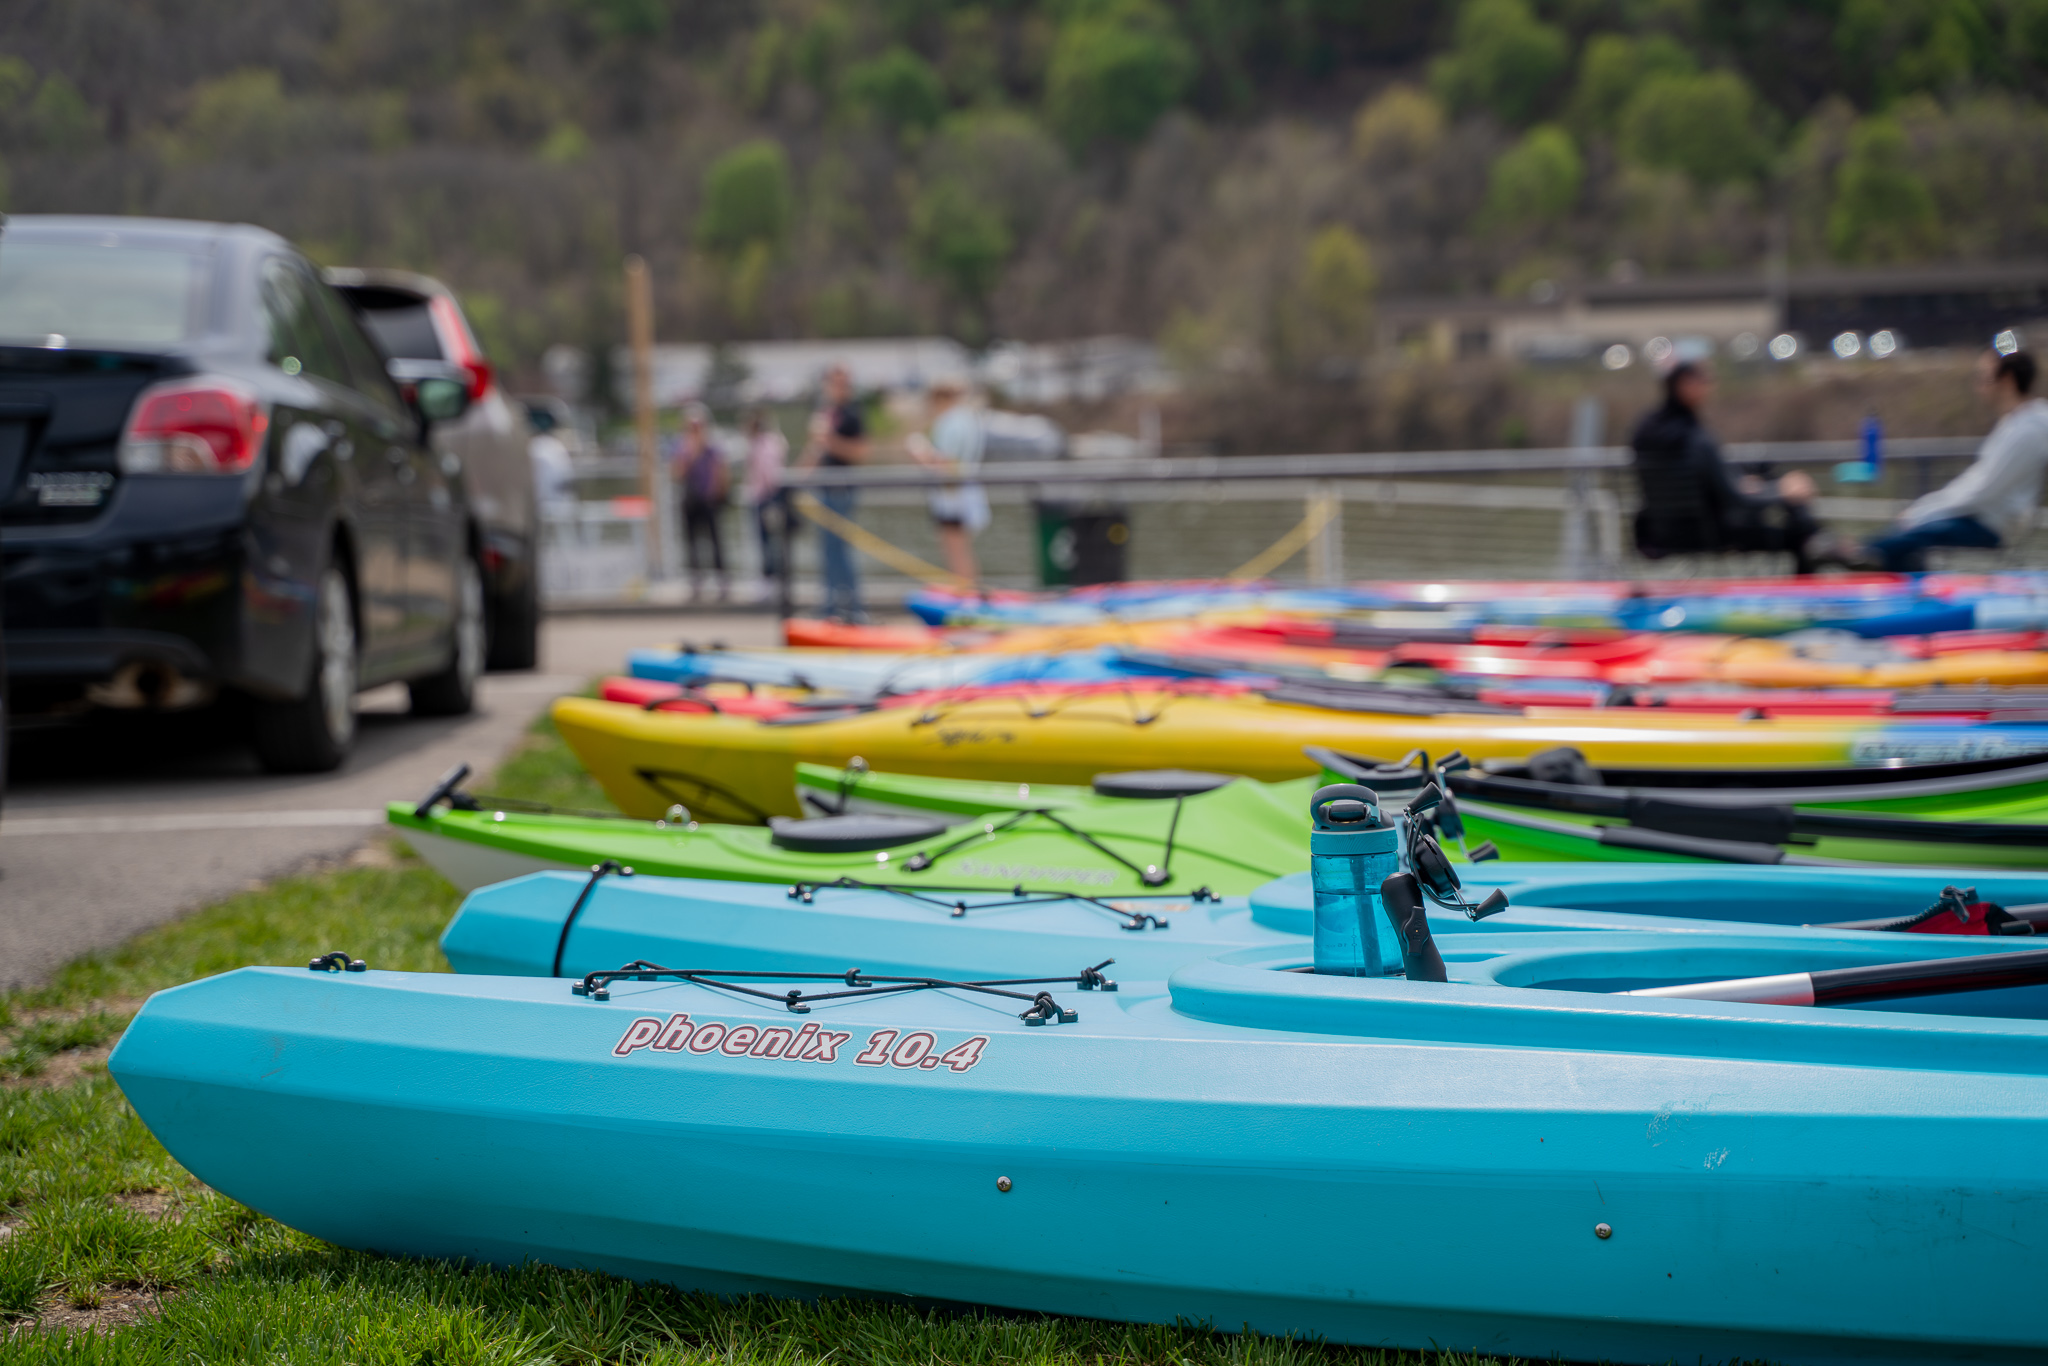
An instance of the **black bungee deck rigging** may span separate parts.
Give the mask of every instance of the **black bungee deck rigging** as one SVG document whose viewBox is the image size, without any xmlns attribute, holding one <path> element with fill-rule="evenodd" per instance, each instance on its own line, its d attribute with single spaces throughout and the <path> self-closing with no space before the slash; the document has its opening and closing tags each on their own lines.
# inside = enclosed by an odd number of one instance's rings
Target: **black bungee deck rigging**
<svg viewBox="0 0 2048 1366">
<path fill-rule="evenodd" d="M 773 1002 L 796 1014 L 807 1014 L 816 1002 L 892 995 L 925 990 L 956 990 L 1030 1002 L 1018 1016 L 1026 1025 L 1067 1024 L 1078 1022 L 1078 1012 L 1059 1004 L 1049 991 L 1021 992 L 1009 988 L 1071 986 L 1079 990 L 1118 991 L 1117 983 L 1101 971 L 1114 963 L 1113 957 L 1068 977 L 958 981 L 937 978 L 869 975 L 854 967 L 839 974 L 718 969 L 673 969 L 639 960 L 614 970 L 593 971 L 571 985 L 572 994 L 596 1001 L 610 1000 L 609 985 L 622 981 L 654 982 L 666 978 Z M 779 993 L 749 986 L 728 979 L 768 982 L 842 982 L 846 989 L 818 992 L 791 987 Z"/>
</svg>

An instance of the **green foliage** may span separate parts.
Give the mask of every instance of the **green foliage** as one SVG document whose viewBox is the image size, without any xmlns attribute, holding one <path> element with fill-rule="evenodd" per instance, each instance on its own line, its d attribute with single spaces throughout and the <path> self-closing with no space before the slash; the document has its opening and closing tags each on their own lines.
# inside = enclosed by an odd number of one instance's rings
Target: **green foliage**
<svg viewBox="0 0 2048 1366">
<path fill-rule="evenodd" d="M 1107 143 L 1137 141 L 1179 100 L 1195 74 L 1196 57 L 1168 11 L 1154 0 L 1099 0 L 1077 6 L 1060 29 L 1047 71 L 1047 114 L 1057 132 L 1076 150 Z"/>
<path fill-rule="evenodd" d="M 2003 64 L 2000 41 L 1984 9 L 1974 0 L 1844 0 L 1833 33 L 1834 46 L 1857 92 L 1880 104 L 1917 91 L 1952 93 L 1973 83 L 1999 75 Z M 2016 47 L 2024 48 L 2024 29 L 2015 23 Z"/>
<path fill-rule="evenodd" d="M 715 256 L 732 262 L 756 247 L 779 248 L 788 233 L 793 210 L 793 194 L 789 161 L 781 145 L 770 137 L 744 143 L 714 160 L 703 179 L 703 205 L 696 226 L 697 243 Z"/>
<path fill-rule="evenodd" d="M 937 125 L 946 111 L 946 91 L 937 71 L 909 48 L 899 45 L 870 60 L 851 67 L 846 73 L 845 88 L 848 97 L 871 111 L 894 130 L 927 130 Z"/>
<path fill-rule="evenodd" d="M 1452 50 L 1431 64 L 1431 81 L 1439 97 L 1455 111 L 1484 110 L 1512 125 L 1524 125 L 1537 115 L 1569 62 L 1569 42 L 1563 30 L 1537 19 L 1527 0 L 1467 0 L 1459 12 Z"/>
<path fill-rule="evenodd" d="M 1829 247 L 1838 259 L 1864 262 L 1912 259 L 1926 251 L 1940 227 L 1935 200 L 1925 180 L 1912 168 L 1906 132 L 1895 118 L 1873 117 L 1861 120 L 1851 133 L 1848 152 L 1837 173 L 1834 200 L 1829 210 L 1827 226 Z"/>
<path fill-rule="evenodd" d="M 911 245 L 919 267 L 926 274 L 940 281 L 967 313 L 965 329 L 976 342 L 985 334 L 988 298 L 1014 246 L 1014 239 L 1001 214 L 966 183 L 946 178 L 923 188 L 912 207 Z"/>
<path fill-rule="evenodd" d="M 639 42 L 662 35 L 668 28 L 670 16 L 670 0 L 579 0 L 599 35 L 616 42 L 627 43 Z"/>
<path fill-rule="evenodd" d="M 103 125 L 102 115 L 86 101 L 75 85 L 61 73 L 53 73 L 45 77 L 28 107 L 27 122 L 35 142 L 44 150 L 61 153 L 79 153 L 90 149 L 101 140 Z"/>
<path fill-rule="evenodd" d="M 288 154 L 295 143 L 292 110 L 277 70 L 266 68 L 246 68 L 195 86 L 190 110 L 179 130 L 184 152 L 191 160 L 243 160 L 258 164 L 272 164 Z"/>
<path fill-rule="evenodd" d="M 770 19 L 756 31 L 749 44 L 744 82 L 744 100 L 749 109 L 758 112 L 767 109 L 773 101 L 789 60 L 792 41 L 788 31 L 779 20 Z"/>
<path fill-rule="evenodd" d="M 929 179 L 959 183 L 985 204 L 996 210 L 1013 236 L 1021 241 L 1036 228 L 1068 167 L 1062 149 L 1034 118 L 1015 110 L 991 109 L 953 116 L 930 143 L 923 161 Z"/>
<path fill-rule="evenodd" d="M 1002 34 L 992 13 L 986 8 L 970 7 L 947 16 L 944 28 L 944 48 L 940 67 L 948 90 L 956 101 L 965 104 L 987 104 L 999 99 L 1002 93 Z"/>
<path fill-rule="evenodd" d="M 556 123 L 534 153 L 543 162 L 562 166 L 573 165 L 586 159 L 591 149 L 590 139 L 580 125 L 569 119 Z"/>
<path fill-rule="evenodd" d="M 1362 161 L 1378 165 L 1411 165 L 1423 162 L 1435 153 L 1443 137 L 1444 114 L 1441 105 L 1429 94 L 1411 85 L 1394 85 L 1363 107 L 1353 123 L 1353 149 Z"/>
<path fill-rule="evenodd" d="M 1533 129 L 1494 161 L 1490 170 L 1488 196 L 1483 216 L 1492 227 L 1507 229 L 1539 228 L 1567 217 L 1578 201 L 1584 177 L 1584 162 L 1570 134 L 1558 124 L 1544 124 Z"/>
<path fill-rule="evenodd" d="M 840 77 L 852 39 L 852 25 L 844 12 L 834 4 L 818 9 L 797 36 L 793 44 L 792 65 L 797 77 L 828 102 L 836 95 Z"/>
<path fill-rule="evenodd" d="M 1698 74 L 1661 74 L 1646 80 L 1629 100 L 1620 115 L 1620 140 L 1624 155 L 1641 166 L 1680 171 L 1705 187 L 1756 177 L 1766 166 L 1770 153 L 1754 93 L 1738 74 L 1724 70 Z"/>
<path fill-rule="evenodd" d="M 1697 69 L 1691 53 L 1667 36 L 1657 34 L 1641 40 L 1620 34 L 1602 33 L 1590 38 L 1583 49 L 1571 102 L 1571 114 L 1577 126 L 1590 131 L 1613 132 L 1625 106 L 1647 80 L 1662 75 L 1689 75 Z"/>
<path fill-rule="evenodd" d="M 1281 302 L 1274 319 L 1273 359 L 1282 370 L 1310 369 L 1330 360 L 1346 361 L 1360 355 L 1366 347 L 1378 276 L 1368 244 L 1350 227 L 1333 223 L 1319 230 L 1308 242 L 1290 291 Z M 1196 339 L 1184 335 L 1178 342 L 1184 346 Z"/>
</svg>

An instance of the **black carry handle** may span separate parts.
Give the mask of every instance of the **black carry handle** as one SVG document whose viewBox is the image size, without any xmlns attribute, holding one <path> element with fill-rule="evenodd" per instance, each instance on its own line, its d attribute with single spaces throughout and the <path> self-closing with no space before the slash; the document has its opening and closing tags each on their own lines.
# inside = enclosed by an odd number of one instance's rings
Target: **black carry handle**
<svg viewBox="0 0 2048 1366">
<path fill-rule="evenodd" d="M 1446 967 L 1434 943 L 1420 886 L 1413 874 L 1395 873 L 1384 879 L 1380 890 L 1382 902 L 1402 941 L 1404 972 L 1410 981 L 1447 982 Z"/>
<path fill-rule="evenodd" d="M 468 763 L 459 763 L 444 774 L 429 793 L 414 809 L 414 818 L 423 820 L 428 818 L 434 806 L 445 800 L 455 810 L 476 810 L 481 809 L 475 801 L 460 791 L 459 784 L 472 772 Z"/>
</svg>

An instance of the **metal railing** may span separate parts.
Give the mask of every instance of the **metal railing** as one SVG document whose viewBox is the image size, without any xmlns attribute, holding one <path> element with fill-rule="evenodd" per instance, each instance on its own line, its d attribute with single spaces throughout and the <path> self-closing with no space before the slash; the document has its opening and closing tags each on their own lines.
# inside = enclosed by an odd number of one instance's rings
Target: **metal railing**
<svg viewBox="0 0 2048 1366">
<path fill-rule="evenodd" d="M 1225 574 L 1312 522 L 1314 531 L 1270 573 L 1277 578 L 1333 583 L 1347 578 L 1437 575 L 1611 577 L 1783 571 L 1785 556 L 1678 557 L 1649 563 L 1633 553 L 1627 522 L 1636 500 L 1628 447 L 1588 445 L 1556 448 L 1259 456 L 991 462 L 974 476 L 988 491 L 995 520 L 977 543 L 987 583 L 998 586 L 1035 586 L 1039 551 L 1034 505 L 1048 501 L 1126 508 L 1131 529 L 1126 571 L 1134 578 L 1210 577 Z M 1840 485 L 1814 503 L 1821 520 L 1861 535 L 1893 517 L 1910 498 L 1946 480 L 1974 455 L 1982 438 L 1932 438 L 1887 441 L 1879 481 Z M 878 536 L 927 561 L 941 558 L 924 506 L 927 491 L 947 481 L 922 465 L 877 464 L 788 472 L 791 489 L 859 488 L 859 522 Z M 1807 467 L 1827 488 L 1833 467 L 1862 459 L 1861 441 L 1731 443 L 1724 453 L 1737 466 Z M 742 579 L 759 564 L 745 510 L 730 509 L 725 521 L 729 562 L 739 561 Z M 815 600 L 815 536 L 799 537 L 797 601 Z M 885 602 L 913 585 L 869 562 L 863 576 L 874 599 Z M 585 480 L 618 479 L 633 472 L 606 460 L 582 468 Z M 2033 544 L 2011 551 L 1962 553 L 1963 560 L 2017 563 Z M 633 590 L 663 599 L 657 585 Z M 587 511 L 578 534 L 593 535 Z"/>
</svg>

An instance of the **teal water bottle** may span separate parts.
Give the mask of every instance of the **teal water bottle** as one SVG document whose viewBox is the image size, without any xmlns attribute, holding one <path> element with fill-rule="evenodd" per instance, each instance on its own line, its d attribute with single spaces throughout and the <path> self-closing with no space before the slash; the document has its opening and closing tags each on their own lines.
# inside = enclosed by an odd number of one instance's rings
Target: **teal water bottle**
<svg viewBox="0 0 2048 1366">
<path fill-rule="evenodd" d="M 1314 906 L 1314 969 L 1317 974 L 1380 977 L 1401 954 L 1381 906 L 1380 885 L 1398 869 L 1398 831 L 1394 822 L 1383 818 L 1373 789 L 1344 782 L 1319 788 L 1311 799 L 1311 872 Z"/>
</svg>

